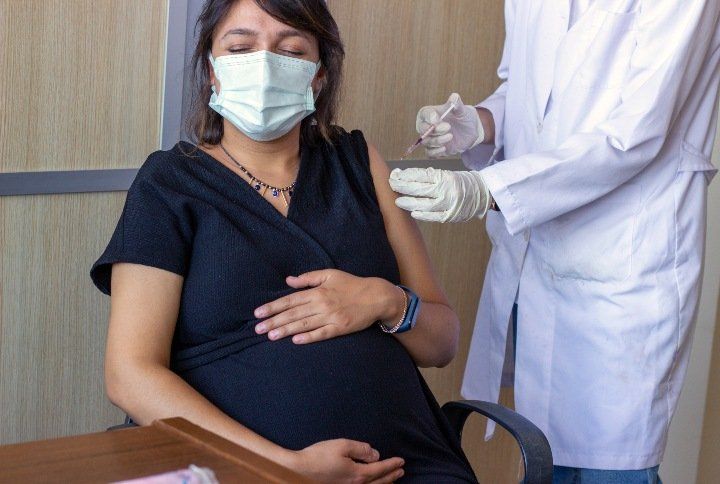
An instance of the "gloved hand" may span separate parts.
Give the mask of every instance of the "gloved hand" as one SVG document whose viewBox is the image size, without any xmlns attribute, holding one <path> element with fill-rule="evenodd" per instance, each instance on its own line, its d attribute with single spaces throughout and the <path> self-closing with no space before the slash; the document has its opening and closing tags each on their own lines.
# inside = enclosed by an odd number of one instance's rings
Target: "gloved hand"
<svg viewBox="0 0 720 484">
<path fill-rule="evenodd" d="M 458 154 L 466 151 L 478 145 L 484 140 L 485 134 L 480 118 L 475 107 L 464 105 L 458 93 L 452 93 L 444 105 L 426 106 L 419 110 L 416 120 L 416 129 L 419 134 L 424 134 L 430 126 L 438 122 L 442 114 L 455 102 L 455 107 L 435 129 L 432 133 L 425 138 L 422 143 L 426 148 L 428 157 L 433 158 Z"/>
<path fill-rule="evenodd" d="M 490 201 L 490 195 L 487 187 L 481 177 L 479 172 L 473 171 L 456 171 L 440 170 L 432 168 L 410 168 L 404 170 L 396 169 L 391 172 L 389 183 L 394 191 L 406 196 L 399 197 L 395 202 L 398 207 L 411 212 L 412 217 L 419 220 L 439 222 L 465 222 L 477 216 L 481 217 L 485 215 L 489 207 Z"/>
</svg>

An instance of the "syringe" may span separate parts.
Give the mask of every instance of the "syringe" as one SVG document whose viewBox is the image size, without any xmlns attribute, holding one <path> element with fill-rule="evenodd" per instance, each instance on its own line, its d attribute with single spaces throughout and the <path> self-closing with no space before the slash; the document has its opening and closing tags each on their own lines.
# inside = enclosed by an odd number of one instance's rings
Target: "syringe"
<svg viewBox="0 0 720 484">
<path fill-rule="evenodd" d="M 409 147 L 402 156 L 399 160 L 404 160 L 414 152 L 420 145 L 425 138 L 431 134 L 450 112 L 456 107 L 456 103 L 452 103 L 444 113 L 440 117 L 438 121 L 430 126 L 417 140 L 416 142 Z"/>
</svg>

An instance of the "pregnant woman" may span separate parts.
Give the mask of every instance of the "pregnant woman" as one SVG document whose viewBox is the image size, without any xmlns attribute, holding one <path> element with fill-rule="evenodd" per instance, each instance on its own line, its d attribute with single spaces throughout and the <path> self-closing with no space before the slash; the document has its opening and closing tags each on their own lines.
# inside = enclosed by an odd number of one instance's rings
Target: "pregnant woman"
<svg viewBox="0 0 720 484">
<path fill-rule="evenodd" d="M 128 193 L 125 207 L 108 247 L 92 268 L 91 276 L 99 289 L 112 297 L 106 359 L 106 385 L 109 398 L 139 424 L 179 415 L 258 453 L 322 482 L 475 482 L 474 474 L 416 366 L 445 366 L 456 354 L 459 324 L 434 275 L 420 233 L 411 218 L 395 206 L 384 161 L 358 130 L 348 133 L 333 124 L 340 85 L 343 51 L 337 27 L 323 0 L 209 0 L 198 22 L 198 43 L 193 57 L 194 92 L 188 130 L 194 143 L 179 142 L 173 149 L 150 154 Z"/>
</svg>

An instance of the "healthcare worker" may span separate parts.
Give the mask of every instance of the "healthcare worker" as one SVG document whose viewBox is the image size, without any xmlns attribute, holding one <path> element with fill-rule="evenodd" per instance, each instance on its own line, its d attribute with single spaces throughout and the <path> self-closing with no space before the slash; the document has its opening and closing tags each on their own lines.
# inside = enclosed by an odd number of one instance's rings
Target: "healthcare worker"
<svg viewBox="0 0 720 484">
<path fill-rule="evenodd" d="M 515 302 L 518 307 L 515 378 L 515 408 L 545 431 L 554 452 L 556 482 L 655 482 L 686 370 L 699 297 L 704 252 L 707 187 L 716 171 L 710 161 L 716 127 L 720 70 L 720 0 L 506 0 L 506 39 L 499 74 L 503 82 L 493 95 L 477 106 L 466 106 L 453 94 L 446 105 L 424 107 L 418 114 L 417 130 L 423 133 L 453 101 L 458 104 L 425 142 L 430 157 L 460 154 L 470 171 L 456 172 L 434 169 L 397 170 L 391 174 L 391 187 L 402 195 L 396 203 L 421 221 L 462 222 L 487 213 L 487 230 L 493 245 L 461 393 L 467 398 L 498 401 L 509 317 Z M 491 160 L 478 159 L 476 146 L 482 142 L 496 144 Z"/>
</svg>

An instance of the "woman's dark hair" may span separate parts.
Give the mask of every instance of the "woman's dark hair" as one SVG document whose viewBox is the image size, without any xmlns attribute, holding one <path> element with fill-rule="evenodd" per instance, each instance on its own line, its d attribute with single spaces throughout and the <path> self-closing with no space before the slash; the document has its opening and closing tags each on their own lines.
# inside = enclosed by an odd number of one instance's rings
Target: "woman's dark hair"
<svg viewBox="0 0 720 484">
<path fill-rule="evenodd" d="M 301 122 L 301 142 L 314 145 L 323 140 L 331 142 L 336 131 L 333 125 L 339 100 L 344 50 L 337 26 L 326 5 L 325 0 L 254 0 L 257 5 L 275 19 L 289 26 L 312 35 L 318 42 L 321 64 L 325 72 L 324 85 L 315 103 L 316 111 Z M 195 28 L 198 40 L 193 54 L 190 68 L 191 94 L 190 110 L 186 120 L 186 131 L 192 141 L 198 144 L 218 145 L 223 137 L 223 118 L 207 105 L 211 95 L 210 70 L 208 64 L 208 57 L 211 51 L 215 30 L 238 0 L 207 0 L 197 21 Z"/>
</svg>

